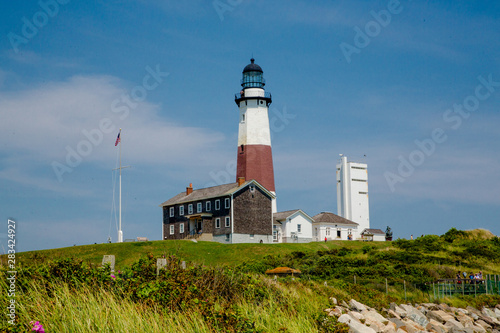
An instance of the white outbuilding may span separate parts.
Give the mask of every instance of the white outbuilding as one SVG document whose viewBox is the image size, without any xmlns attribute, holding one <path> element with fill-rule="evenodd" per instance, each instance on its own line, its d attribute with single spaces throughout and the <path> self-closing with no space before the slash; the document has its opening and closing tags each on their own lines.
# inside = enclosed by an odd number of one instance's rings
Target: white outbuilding
<svg viewBox="0 0 500 333">
<path fill-rule="evenodd" d="M 313 219 L 303 211 L 299 209 L 273 213 L 273 242 L 280 243 L 305 243 L 313 241 L 312 230 Z"/>
<path fill-rule="evenodd" d="M 349 220 L 330 212 L 323 212 L 313 216 L 313 241 L 336 240 L 354 240 L 358 238 L 358 223 Z"/>
</svg>

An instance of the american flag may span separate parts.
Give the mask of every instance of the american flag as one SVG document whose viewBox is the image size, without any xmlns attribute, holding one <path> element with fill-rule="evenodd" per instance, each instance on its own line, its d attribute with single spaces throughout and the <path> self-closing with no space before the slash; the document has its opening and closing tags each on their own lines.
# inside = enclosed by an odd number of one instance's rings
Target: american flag
<svg viewBox="0 0 500 333">
<path fill-rule="evenodd" d="M 121 129 L 120 132 L 119 131 L 115 144 L 116 147 L 120 142 L 121 140 L 120 139 Z"/>
</svg>

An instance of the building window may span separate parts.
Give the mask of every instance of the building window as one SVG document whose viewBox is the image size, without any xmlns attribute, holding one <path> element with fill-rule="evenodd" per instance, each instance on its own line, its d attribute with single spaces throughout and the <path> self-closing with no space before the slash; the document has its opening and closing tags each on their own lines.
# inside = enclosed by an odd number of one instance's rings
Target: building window
<svg viewBox="0 0 500 333">
<path fill-rule="evenodd" d="M 230 227 L 230 217 L 226 217 L 225 220 L 225 227 Z"/>
<path fill-rule="evenodd" d="M 230 208 L 230 200 L 229 198 L 225 198 L 225 208 L 228 209 Z"/>
<path fill-rule="evenodd" d="M 242 114 L 241 118 L 241 122 L 244 123 L 245 121 L 245 114 Z"/>
<path fill-rule="evenodd" d="M 341 229 L 337 229 L 337 238 L 341 238 Z"/>
<path fill-rule="evenodd" d="M 188 207 L 188 214 L 193 214 L 193 204 L 189 204 Z"/>
<path fill-rule="evenodd" d="M 170 225 L 170 235 L 173 235 L 174 233 L 174 225 Z"/>
<path fill-rule="evenodd" d="M 208 211 L 206 212 L 211 211 L 211 203 L 212 202 L 208 201 L 206 203 L 206 209 L 204 210 Z"/>
<path fill-rule="evenodd" d="M 170 215 L 169 213 L 170 217 L 174 217 L 174 207 L 170 207 Z"/>
<path fill-rule="evenodd" d="M 184 215 L 184 206 L 182 205 L 180 206 L 179 207 L 179 215 L 182 216 Z"/>
<path fill-rule="evenodd" d="M 179 231 L 180 233 L 184 233 L 184 223 L 181 223 L 180 226 L 180 230 Z"/>
<path fill-rule="evenodd" d="M 301 233 L 301 224 L 298 224 L 297 227 L 297 232 L 300 233 Z"/>
<path fill-rule="evenodd" d="M 220 210 L 220 199 L 217 199 L 215 202 L 215 210 Z"/>
<path fill-rule="evenodd" d="M 197 203 L 197 212 L 200 213 L 202 212 L 202 203 L 200 202 L 201 203 Z"/>
<path fill-rule="evenodd" d="M 278 239 L 277 230 L 273 230 L 273 241 L 277 241 Z"/>
<path fill-rule="evenodd" d="M 215 223 L 215 228 L 220 228 L 220 218 L 216 218 Z"/>
<path fill-rule="evenodd" d="M 330 227 L 327 227 L 326 230 L 326 236 L 330 236 Z"/>
</svg>

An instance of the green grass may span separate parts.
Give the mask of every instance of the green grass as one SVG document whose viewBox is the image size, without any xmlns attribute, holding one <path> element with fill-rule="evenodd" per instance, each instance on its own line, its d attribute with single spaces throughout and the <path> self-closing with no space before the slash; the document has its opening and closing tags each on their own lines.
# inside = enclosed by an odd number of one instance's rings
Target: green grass
<svg viewBox="0 0 500 333">
<path fill-rule="evenodd" d="M 140 258 L 150 253 L 158 257 L 171 255 L 175 255 L 182 260 L 199 263 L 211 266 L 234 266 L 250 260 L 258 260 L 267 255 L 284 255 L 295 251 L 314 252 L 321 250 L 327 250 L 344 247 L 355 249 L 361 249 L 367 243 L 358 241 L 346 242 L 339 241 L 323 242 L 316 242 L 304 244 L 224 244 L 212 242 L 195 242 L 184 240 L 171 240 L 167 241 L 156 241 L 86 245 L 46 250 L 23 252 L 16 254 L 18 264 L 42 263 L 48 260 L 53 260 L 71 257 L 82 259 L 83 261 L 95 264 L 101 264 L 103 255 L 115 255 L 117 269 L 129 266 Z M 377 248 L 382 249 L 388 247 L 391 243 L 375 242 L 370 244 Z M 2 255 L 2 263 L 6 264 L 6 256 Z"/>
</svg>

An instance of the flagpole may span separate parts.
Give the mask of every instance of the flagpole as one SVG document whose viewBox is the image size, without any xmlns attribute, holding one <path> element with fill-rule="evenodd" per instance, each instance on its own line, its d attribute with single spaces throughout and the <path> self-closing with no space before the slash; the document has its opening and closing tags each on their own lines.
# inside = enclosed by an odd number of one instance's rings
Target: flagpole
<svg viewBox="0 0 500 333">
<path fill-rule="evenodd" d="M 119 151 L 119 222 L 118 239 L 118 243 L 124 242 L 123 241 L 123 235 L 121 223 L 121 203 L 122 205 L 121 196 L 122 192 L 121 187 L 121 176 L 122 172 L 121 159 L 121 150 L 122 145 L 121 134 L 121 127 L 120 129 L 120 139 L 119 146 L 120 144 Z"/>
</svg>

